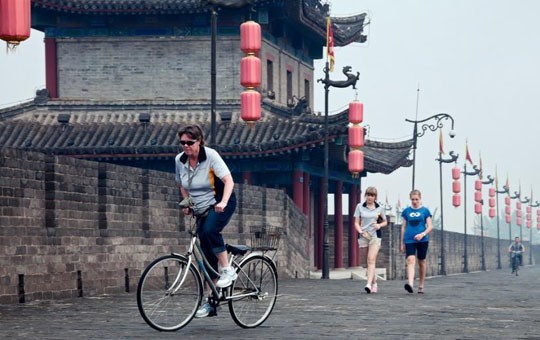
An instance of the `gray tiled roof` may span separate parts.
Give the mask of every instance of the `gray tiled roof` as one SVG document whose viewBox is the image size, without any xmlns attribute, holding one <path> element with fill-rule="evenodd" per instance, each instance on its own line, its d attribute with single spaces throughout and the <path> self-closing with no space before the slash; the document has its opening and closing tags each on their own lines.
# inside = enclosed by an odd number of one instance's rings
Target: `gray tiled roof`
<svg viewBox="0 0 540 340">
<path fill-rule="evenodd" d="M 42 105 L 35 105 L 33 110 L 27 106 L 25 111 L 16 116 L 8 109 L 0 110 L 0 147 L 20 148 L 57 154 L 70 155 L 87 158 L 149 157 L 153 158 L 170 157 L 179 151 L 176 134 L 182 125 L 197 123 L 202 126 L 208 136 L 210 129 L 210 120 L 208 112 L 203 110 L 195 110 L 187 112 L 178 106 L 154 106 L 148 123 L 139 122 L 140 114 L 149 112 L 135 105 L 114 106 L 99 104 L 71 104 L 58 102 Z M 217 121 L 217 147 L 225 157 L 240 158 L 259 158 L 322 148 L 324 140 L 323 118 L 311 115 L 291 117 L 283 110 L 281 115 L 269 112 L 269 104 L 263 106 L 265 113 L 264 118 L 251 127 L 239 119 L 238 114 L 233 114 L 230 121 Z M 395 143 L 385 143 L 367 140 L 364 148 L 366 171 L 389 173 L 400 167 L 409 165 L 408 156 L 412 144 L 411 140 Z M 337 138 L 346 141 L 347 127 L 343 122 L 346 112 L 335 116 L 329 126 L 329 134 L 332 139 Z M 338 162 L 346 161 L 342 154 L 329 155 Z M 67 124 L 59 122 L 62 118 L 70 120 Z M 12 110 L 20 110 L 16 106 Z M 272 111 L 280 111 L 278 107 Z"/>
<path fill-rule="evenodd" d="M 66 13 L 108 15 L 129 15 L 199 13 L 208 12 L 210 8 L 209 3 L 221 3 L 225 4 L 235 2 L 234 0 L 141 0 L 31 0 L 34 8 Z M 288 0 L 283 4 L 282 0 L 247 0 L 243 2 L 251 3 L 256 6 L 271 4 L 283 6 L 287 15 L 297 20 L 317 34 L 321 38 L 326 39 L 326 20 L 328 13 L 328 8 L 319 0 Z M 354 42 L 365 42 L 363 32 L 366 19 L 366 13 L 345 17 L 332 17 L 333 29 L 336 46 L 344 46 Z"/>
</svg>

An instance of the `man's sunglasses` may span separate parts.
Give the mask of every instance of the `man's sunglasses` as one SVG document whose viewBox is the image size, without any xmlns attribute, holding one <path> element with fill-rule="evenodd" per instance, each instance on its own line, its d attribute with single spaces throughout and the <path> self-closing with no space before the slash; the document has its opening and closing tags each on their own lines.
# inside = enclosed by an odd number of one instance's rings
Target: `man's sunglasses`
<svg viewBox="0 0 540 340">
<path fill-rule="evenodd" d="M 191 146 L 193 145 L 198 141 L 194 140 L 189 140 L 187 141 L 180 141 L 180 144 L 184 146 L 186 145 Z"/>
</svg>

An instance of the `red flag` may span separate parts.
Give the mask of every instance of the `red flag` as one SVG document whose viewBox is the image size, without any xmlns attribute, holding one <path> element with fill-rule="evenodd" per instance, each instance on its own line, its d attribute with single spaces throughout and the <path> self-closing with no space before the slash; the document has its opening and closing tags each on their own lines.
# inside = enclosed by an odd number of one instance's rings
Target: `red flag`
<svg viewBox="0 0 540 340">
<path fill-rule="evenodd" d="M 444 150 L 443 141 L 443 136 L 442 131 L 443 130 L 439 129 L 439 150 L 440 154 L 445 154 Z"/>
<path fill-rule="evenodd" d="M 330 15 L 327 19 L 327 61 L 329 58 L 329 70 L 331 73 L 334 69 L 335 60 L 334 53 L 334 40 L 331 21 Z"/>
<path fill-rule="evenodd" d="M 469 161 L 472 166 L 473 163 L 472 158 L 471 158 L 467 142 L 466 145 L 466 161 Z"/>
</svg>

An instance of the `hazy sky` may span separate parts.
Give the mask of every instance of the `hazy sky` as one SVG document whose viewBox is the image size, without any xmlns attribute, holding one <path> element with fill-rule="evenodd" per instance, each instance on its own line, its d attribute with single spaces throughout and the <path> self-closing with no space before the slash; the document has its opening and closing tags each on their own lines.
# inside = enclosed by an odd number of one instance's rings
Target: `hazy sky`
<svg viewBox="0 0 540 340">
<path fill-rule="evenodd" d="M 419 99 L 418 120 L 443 112 L 454 116 L 457 137 L 449 139 L 450 122 L 444 122 L 444 143 L 446 152 L 453 150 L 459 154 L 458 166 L 463 169 L 466 139 L 474 162 L 478 164 L 481 153 L 485 173 L 494 176 L 497 166 L 501 187 L 508 176 L 512 192 L 522 188 L 523 196 L 530 196 L 531 188 L 540 201 L 540 186 L 538 172 L 540 162 L 534 151 L 538 145 L 538 127 L 540 111 L 540 45 L 537 38 L 540 33 L 540 0 L 439 0 L 435 1 L 419 0 L 353 1 L 333 0 L 332 15 L 367 12 L 371 23 L 368 27 L 368 43 L 335 49 L 336 71 L 346 64 L 361 73 L 358 85 L 358 99 L 364 102 L 364 121 L 370 126 L 369 138 L 389 141 L 412 136 L 413 124 L 405 122 L 405 118 L 415 119 L 418 85 L 420 89 Z M 424 204 L 433 210 L 440 206 L 438 151 L 438 132 L 427 132 L 418 142 L 416 162 L 416 187 L 422 191 Z M 368 175 L 362 186 L 373 185 L 379 189 L 379 199 L 384 202 L 386 194 L 392 206 L 400 198 L 402 205 L 408 204 L 408 194 L 411 188 L 412 168 L 402 168 L 389 175 Z M 463 232 L 464 207 L 455 209 L 451 203 L 451 164 L 443 164 L 443 181 L 445 229 Z M 330 93 L 330 111 L 338 111 L 356 96 L 353 89 L 332 89 Z M 473 177 L 468 176 L 468 223 L 470 231 L 473 223 Z M 320 86 L 315 89 L 317 110 L 324 110 L 324 89 Z M 317 78 L 322 78 L 323 60 L 317 63 Z M 507 224 L 503 222 L 501 235 L 508 235 Z M 484 198 L 487 202 L 488 186 L 484 186 Z M 534 211 L 532 227 L 536 228 L 536 216 Z M 333 78 L 338 79 L 342 74 L 334 71 Z M 500 195 L 500 206 L 504 204 Z M 487 216 L 487 204 L 484 209 Z"/>
<path fill-rule="evenodd" d="M 365 44 L 336 49 L 336 70 L 331 77 L 339 80 L 341 67 L 348 65 L 361 73 L 357 93 L 350 89 L 332 89 L 330 93 L 330 112 L 335 113 L 345 108 L 356 95 L 365 105 L 364 120 L 369 126 L 369 138 L 383 141 L 402 140 L 411 137 L 413 125 L 405 122 L 405 118 L 415 119 L 418 85 L 420 89 L 418 118 L 422 119 L 444 111 L 454 117 L 457 136 L 453 139 L 448 138 L 449 122 L 445 122 L 445 151 L 455 150 L 460 156 L 458 166 L 463 167 L 466 139 L 474 162 L 478 163 L 481 152 L 485 174 L 494 175 L 497 165 L 501 186 L 505 181 L 508 173 L 512 192 L 517 190 L 520 182 L 524 196 L 530 196 L 531 188 L 540 201 L 540 185 L 537 174 L 540 162 L 534 151 L 537 147 L 537 135 L 540 111 L 540 45 L 537 38 L 540 33 L 540 1 L 534 0 L 333 0 L 332 15 L 348 15 L 368 11 L 370 23 L 367 29 L 368 40 Z M 0 51 L 0 108 L 33 97 L 36 89 L 44 88 L 44 65 L 43 34 L 33 30 L 31 38 L 19 46 L 16 52 Z M 416 174 L 416 185 L 423 193 L 424 204 L 434 210 L 440 206 L 438 164 L 435 160 L 438 150 L 438 133 L 428 132 L 418 142 Z M 408 204 L 408 193 L 411 188 L 412 168 L 403 168 L 389 175 L 368 175 L 362 186 L 375 185 L 380 191 L 379 199 L 384 201 L 386 197 L 394 207 L 399 197 L 403 206 Z M 443 164 L 445 230 L 463 231 L 463 207 L 456 209 L 451 205 L 451 164 Z M 468 224 L 471 231 L 473 222 L 473 177 L 468 177 Z M 324 107 L 323 86 L 315 82 L 315 111 L 322 111 Z M 322 78 L 323 60 L 316 63 L 316 78 Z M 507 235 L 506 223 L 502 223 L 503 237 Z M 484 196 L 486 200 L 488 187 L 484 185 Z"/>
</svg>

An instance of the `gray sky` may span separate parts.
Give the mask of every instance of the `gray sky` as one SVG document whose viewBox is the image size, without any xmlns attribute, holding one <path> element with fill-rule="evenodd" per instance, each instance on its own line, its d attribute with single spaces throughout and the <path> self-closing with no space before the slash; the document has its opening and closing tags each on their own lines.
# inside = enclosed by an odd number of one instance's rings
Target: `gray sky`
<svg viewBox="0 0 540 340">
<path fill-rule="evenodd" d="M 485 174 L 495 175 L 497 165 L 501 186 L 509 175 L 512 193 L 520 183 L 524 195 L 530 196 L 531 188 L 540 201 L 540 185 L 537 180 L 540 161 L 535 155 L 540 109 L 540 65 L 539 22 L 540 1 L 534 0 L 333 0 L 332 15 L 348 15 L 368 11 L 371 23 L 367 29 L 368 43 L 336 49 L 336 70 L 331 77 L 339 80 L 341 68 L 348 64 L 361 73 L 358 87 L 358 97 L 365 105 L 364 120 L 369 126 L 369 138 L 383 141 L 402 140 L 412 135 L 412 124 L 404 122 L 405 118 L 415 119 L 417 90 L 420 86 L 418 118 L 422 119 L 443 112 L 451 114 L 455 119 L 457 136 L 453 139 L 448 138 L 449 123 L 445 123 L 445 151 L 455 150 L 460 156 L 458 166 L 463 167 L 466 139 L 474 162 L 478 163 L 481 152 Z M 44 65 L 43 34 L 34 30 L 29 40 L 21 44 L 15 52 L 0 51 L 0 108 L 34 97 L 36 89 L 44 88 Z M 424 204 L 433 210 L 440 206 L 439 187 L 439 168 L 436 160 L 438 149 L 438 133 L 429 132 L 418 141 L 416 176 L 416 185 L 423 193 Z M 411 168 L 403 168 L 390 175 L 368 175 L 362 186 L 375 185 L 379 190 L 379 200 L 384 201 L 386 197 L 394 207 L 399 197 L 403 206 L 407 205 L 412 173 Z M 451 205 L 451 165 L 445 164 L 443 170 L 445 229 L 462 232 L 463 228 L 463 207 L 456 209 Z M 352 89 L 332 89 L 330 93 L 330 113 L 336 113 L 345 108 L 356 95 Z M 468 224 L 471 231 L 473 222 L 473 177 L 468 177 Z M 315 111 L 322 111 L 324 107 L 323 86 L 315 82 Z M 316 78 L 322 78 L 323 60 L 316 63 Z M 507 235 L 507 226 L 503 223 L 503 230 L 502 235 Z M 484 196 L 487 200 L 488 187 L 484 186 Z"/>
</svg>

